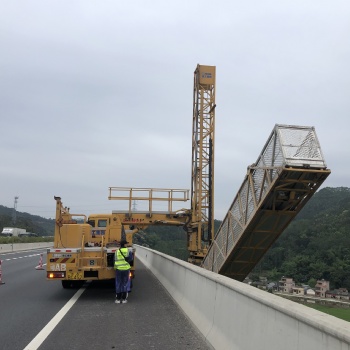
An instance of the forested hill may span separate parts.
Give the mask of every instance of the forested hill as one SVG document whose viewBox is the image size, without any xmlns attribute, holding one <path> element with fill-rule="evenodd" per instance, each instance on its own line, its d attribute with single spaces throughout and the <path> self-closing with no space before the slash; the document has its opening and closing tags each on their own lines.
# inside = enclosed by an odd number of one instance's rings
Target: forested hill
<svg viewBox="0 0 350 350">
<path fill-rule="evenodd" d="M 333 188 L 326 187 L 320 190 L 314 195 L 266 254 L 254 271 L 257 274 L 264 274 L 273 279 L 277 279 L 282 275 L 289 276 L 298 282 L 313 284 L 314 280 L 321 279 L 330 280 L 332 288 L 346 287 L 350 290 L 350 189 L 345 187 Z"/>
<path fill-rule="evenodd" d="M 40 236 L 53 236 L 54 230 L 54 219 L 47 219 L 39 216 L 33 215 L 24 212 L 20 212 L 16 211 L 16 227 L 25 228 L 27 232 L 32 232 L 37 234 Z M 0 234 L 2 231 L 3 227 L 14 227 L 13 220 L 13 215 L 14 209 L 10 208 L 0 205 Z"/>
<path fill-rule="evenodd" d="M 187 248 L 187 235 L 182 227 L 162 226 L 149 226 L 143 233 L 142 231 L 134 235 L 134 243 L 146 246 L 164 253 L 178 258 L 187 261 L 189 256 Z M 216 232 L 220 226 L 221 221 L 215 219 L 214 224 L 214 228 Z"/>
</svg>

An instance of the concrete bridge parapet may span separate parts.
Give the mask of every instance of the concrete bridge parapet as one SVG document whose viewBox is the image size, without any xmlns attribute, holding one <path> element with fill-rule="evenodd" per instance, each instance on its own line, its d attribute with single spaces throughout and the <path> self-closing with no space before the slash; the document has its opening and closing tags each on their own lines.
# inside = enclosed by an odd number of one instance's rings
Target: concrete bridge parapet
<svg viewBox="0 0 350 350">
<path fill-rule="evenodd" d="M 216 349 L 225 350 L 250 350 L 254 349 L 285 350 L 303 350 L 307 349 L 328 350 L 350 350 L 350 323 L 337 318 L 247 285 L 150 249 L 136 245 L 136 256 L 150 269 L 211 345 Z"/>
</svg>

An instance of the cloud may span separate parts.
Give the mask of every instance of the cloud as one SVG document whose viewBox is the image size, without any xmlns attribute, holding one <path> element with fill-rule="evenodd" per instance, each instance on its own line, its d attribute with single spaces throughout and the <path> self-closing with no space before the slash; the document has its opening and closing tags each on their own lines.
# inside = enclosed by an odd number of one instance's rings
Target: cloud
<svg viewBox="0 0 350 350">
<path fill-rule="evenodd" d="M 215 218 L 222 219 L 242 182 L 248 165 L 255 161 L 275 124 L 306 125 L 315 126 L 326 161 L 332 173 L 324 186 L 349 186 L 349 171 L 346 166 L 350 102 L 349 62 L 350 50 L 348 45 L 350 4 L 343 1 L 306 1 L 281 2 L 272 0 L 242 3 L 237 1 L 200 1 L 171 3 L 135 1 L 128 3 L 109 1 L 99 3 L 92 1 L 35 1 L 14 0 L 2 5 L 0 16 L 0 44 L 3 52 L 0 59 L 1 149 L 0 191 L 2 204 L 11 207 L 15 196 L 19 195 L 18 210 L 50 217 L 54 217 L 53 195 L 61 195 L 63 203 L 83 213 L 110 211 L 118 204 L 107 200 L 108 186 L 191 188 L 191 158 L 193 73 L 197 63 L 217 66 L 215 160 Z"/>
</svg>

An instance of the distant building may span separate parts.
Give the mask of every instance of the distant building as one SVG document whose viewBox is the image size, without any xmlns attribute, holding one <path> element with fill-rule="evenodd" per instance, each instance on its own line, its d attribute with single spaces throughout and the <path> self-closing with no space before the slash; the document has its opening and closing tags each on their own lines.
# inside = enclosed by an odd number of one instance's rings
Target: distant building
<svg viewBox="0 0 350 350">
<path fill-rule="evenodd" d="M 331 298 L 341 300 L 350 300 L 350 296 L 348 290 L 345 288 L 338 288 L 340 289 L 330 290 L 332 291 L 327 291 L 325 295 L 326 298 Z"/>
<path fill-rule="evenodd" d="M 322 280 L 318 280 L 315 287 L 315 296 L 318 297 L 325 298 L 326 296 L 326 292 L 329 291 L 330 287 L 329 286 L 329 281 L 325 281 L 323 278 Z"/>
<path fill-rule="evenodd" d="M 266 288 L 270 291 L 274 291 L 278 289 L 278 284 L 275 282 L 269 282 L 266 287 L 268 287 Z"/>
<path fill-rule="evenodd" d="M 278 291 L 286 293 L 292 293 L 293 291 L 293 287 L 295 287 L 295 283 L 292 278 L 287 278 L 283 276 L 279 282 L 278 283 Z"/>
<path fill-rule="evenodd" d="M 310 288 L 306 289 L 305 295 L 306 294 L 308 296 L 314 297 L 316 294 L 314 289 Z"/>
<path fill-rule="evenodd" d="M 21 237 L 37 237 L 39 236 L 35 233 L 30 232 L 27 232 L 23 233 L 19 233 L 18 236 Z"/>
<path fill-rule="evenodd" d="M 304 295 L 305 293 L 305 289 L 303 287 L 299 286 L 296 286 L 292 288 L 292 291 L 293 295 Z"/>
</svg>

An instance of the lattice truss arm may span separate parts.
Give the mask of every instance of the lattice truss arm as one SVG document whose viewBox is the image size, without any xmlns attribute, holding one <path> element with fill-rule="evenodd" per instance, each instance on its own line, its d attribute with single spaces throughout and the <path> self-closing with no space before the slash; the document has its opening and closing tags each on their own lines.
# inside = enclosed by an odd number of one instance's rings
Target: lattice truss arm
<svg viewBox="0 0 350 350">
<path fill-rule="evenodd" d="M 248 167 L 248 172 L 225 218 L 203 263 L 205 268 L 227 275 L 239 280 L 243 280 L 285 228 L 311 197 L 330 173 L 326 167 L 316 135 L 313 128 L 283 126 L 277 124 L 256 163 Z"/>
</svg>

